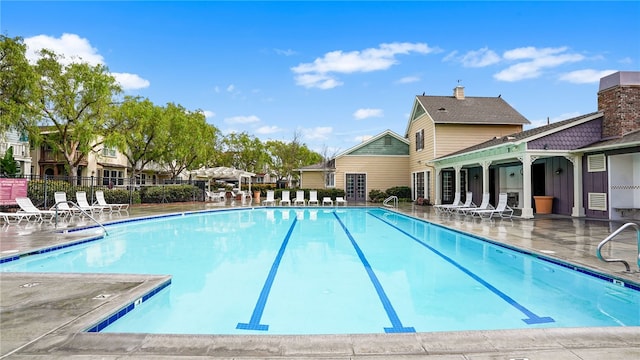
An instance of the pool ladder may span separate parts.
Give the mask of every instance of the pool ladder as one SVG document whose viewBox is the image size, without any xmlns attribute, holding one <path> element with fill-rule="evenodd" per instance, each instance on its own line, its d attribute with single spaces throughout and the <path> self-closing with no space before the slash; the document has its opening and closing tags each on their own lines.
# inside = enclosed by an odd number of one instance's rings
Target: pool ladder
<svg viewBox="0 0 640 360">
<path fill-rule="evenodd" d="M 77 208 L 81 213 L 85 215 L 92 220 L 99 226 L 101 227 L 104 232 L 105 236 L 108 235 L 106 228 L 91 215 L 88 213 L 78 205 L 72 201 L 61 201 L 63 202 L 58 202 L 54 205 L 55 209 L 55 226 L 57 229 L 58 221 L 58 205 L 61 203 L 65 203 L 69 204 L 73 207 Z"/>
<path fill-rule="evenodd" d="M 627 272 L 631 272 L 628 262 L 622 259 L 606 259 L 602 256 L 601 251 L 602 247 L 620 233 L 624 230 L 629 227 L 635 228 L 637 235 L 638 252 L 637 259 L 637 264 L 640 271 L 640 225 L 631 222 L 625 224 L 612 233 L 606 238 L 598 245 L 596 254 L 599 259 L 608 262 L 620 262 L 624 264 Z"/>
<path fill-rule="evenodd" d="M 387 207 L 391 207 L 396 208 L 398 207 L 398 197 L 396 196 L 390 196 L 384 200 L 383 205 Z"/>
</svg>

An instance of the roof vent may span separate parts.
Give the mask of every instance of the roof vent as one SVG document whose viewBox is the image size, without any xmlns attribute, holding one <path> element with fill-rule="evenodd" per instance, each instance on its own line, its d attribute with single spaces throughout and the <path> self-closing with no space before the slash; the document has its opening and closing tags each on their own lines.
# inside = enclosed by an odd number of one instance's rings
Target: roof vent
<svg viewBox="0 0 640 360">
<path fill-rule="evenodd" d="M 447 110 L 443 107 L 442 107 L 437 110 L 440 112 L 446 112 Z"/>
</svg>

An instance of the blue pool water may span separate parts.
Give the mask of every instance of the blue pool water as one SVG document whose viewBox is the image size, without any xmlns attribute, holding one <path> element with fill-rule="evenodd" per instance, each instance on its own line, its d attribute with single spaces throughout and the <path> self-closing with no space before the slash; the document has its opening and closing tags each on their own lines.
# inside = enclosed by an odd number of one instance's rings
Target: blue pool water
<svg viewBox="0 0 640 360">
<path fill-rule="evenodd" d="M 252 210 L 233 210 L 199 213 L 111 225 L 107 238 L 3 263 L 0 271 L 171 274 L 172 282 L 140 305 L 130 305 L 131 311 L 103 329 L 107 322 L 91 331 L 202 334 L 318 334 L 446 331 L 554 327 L 640 326 L 640 291 L 539 258 L 426 222 L 382 209 L 263 208 Z"/>
</svg>

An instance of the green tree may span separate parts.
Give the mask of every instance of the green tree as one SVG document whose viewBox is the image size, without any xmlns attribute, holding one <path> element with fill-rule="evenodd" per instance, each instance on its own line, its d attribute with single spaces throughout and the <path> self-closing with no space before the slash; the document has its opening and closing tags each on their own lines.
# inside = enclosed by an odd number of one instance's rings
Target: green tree
<svg viewBox="0 0 640 360">
<path fill-rule="evenodd" d="M 169 136 L 169 125 L 168 120 L 163 114 L 163 108 L 155 105 L 149 100 L 136 97 L 125 97 L 124 101 L 113 111 L 112 117 L 119 126 L 119 131 L 112 137 L 114 142 L 127 159 L 132 171 L 130 175 L 132 179 L 149 163 L 153 161 L 160 162 L 165 151 L 165 144 Z"/>
<path fill-rule="evenodd" d="M 43 50 L 35 68 L 38 78 L 36 116 L 42 125 L 48 125 L 48 136 L 41 137 L 37 128 L 32 128 L 30 133 L 37 143 L 42 142 L 63 155 L 70 175 L 76 175 L 80 162 L 84 160 L 90 151 L 94 151 L 104 143 L 109 141 L 118 125 L 107 116 L 113 105 L 113 98 L 122 91 L 105 66 L 101 65 L 93 66 L 87 63 L 74 63 L 62 65 L 63 58 L 48 50 Z"/>
<path fill-rule="evenodd" d="M 6 131 L 11 128 L 20 129 L 24 128 L 24 122 L 32 118 L 28 115 L 34 110 L 32 106 L 35 86 L 37 78 L 33 68 L 28 62 L 25 55 L 26 51 L 26 46 L 19 37 L 11 38 L 0 34 L 0 133 Z"/>
<path fill-rule="evenodd" d="M 289 143 L 277 140 L 267 141 L 265 145 L 269 158 L 269 168 L 270 174 L 274 175 L 278 181 L 289 179 L 296 179 L 299 173 L 294 170 L 306 166 L 320 162 L 323 159 L 321 155 L 311 150 L 304 144 L 300 142 L 297 132 Z"/>
<path fill-rule="evenodd" d="M 220 160 L 222 166 L 227 166 L 256 173 L 263 172 L 268 161 L 268 157 L 265 151 L 265 146 L 259 139 L 244 132 L 241 133 L 232 133 L 226 136 L 222 141 L 223 148 Z"/>
<path fill-rule="evenodd" d="M 201 111 L 188 111 L 182 106 L 170 103 L 165 109 L 164 114 L 165 120 L 168 124 L 169 134 L 167 140 L 164 145 L 165 150 L 162 156 L 162 163 L 170 171 L 172 178 L 176 178 L 183 170 L 192 170 L 203 165 L 207 165 L 211 162 L 218 150 L 218 144 L 219 130 L 215 127 L 207 123 L 205 117 Z"/>
<path fill-rule="evenodd" d="M 7 149 L 4 156 L 0 161 L 0 174 L 4 176 L 11 177 L 15 177 L 18 172 L 17 162 L 15 160 L 13 156 L 13 148 L 12 146 Z"/>
</svg>

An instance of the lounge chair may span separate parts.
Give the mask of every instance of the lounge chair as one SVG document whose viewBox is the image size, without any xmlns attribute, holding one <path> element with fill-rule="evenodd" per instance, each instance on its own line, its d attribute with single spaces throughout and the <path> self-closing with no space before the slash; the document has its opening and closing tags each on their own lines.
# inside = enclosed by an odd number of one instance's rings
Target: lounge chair
<svg viewBox="0 0 640 360">
<path fill-rule="evenodd" d="M 33 218 L 37 218 L 38 216 L 39 215 L 23 212 L 17 211 L 19 212 L 0 212 L 0 218 L 2 218 L 6 224 L 20 224 L 22 220 L 27 220 L 27 222 L 31 220 Z M 14 222 L 11 222 L 13 218 Z"/>
<path fill-rule="evenodd" d="M 342 197 L 336 197 L 335 204 L 336 202 L 336 206 L 338 206 L 342 205 L 347 206 L 347 200 L 346 200 Z"/>
<path fill-rule="evenodd" d="M 467 192 L 466 195 L 465 202 L 461 204 L 457 205 L 452 204 L 448 205 L 444 205 L 440 208 L 444 211 L 451 213 L 455 212 L 457 208 L 467 208 L 474 207 L 475 205 L 472 200 L 473 196 L 473 192 Z"/>
<path fill-rule="evenodd" d="M 52 210 L 41 210 L 36 207 L 29 198 L 25 197 L 17 197 L 16 201 L 20 208 L 19 212 L 23 214 L 28 214 L 42 222 L 46 217 L 51 221 L 56 217 L 56 211 Z M 62 211 L 58 211 L 57 214 L 62 216 Z"/>
<path fill-rule="evenodd" d="M 292 205 L 291 204 L 290 196 L 290 192 L 287 190 L 283 190 L 281 195 L 280 206 L 284 206 L 285 204 L 288 206 Z"/>
<path fill-rule="evenodd" d="M 460 192 L 456 192 L 454 198 L 453 202 L 450 204 L 441 204 L 433 205 L 433 209 L 438 213 L 447 211 L 446 208 L 450 206 L 457 206 L 461 205 L 460 198 Z"/>
<path fill-rule="evenodd" d="M 306 201 L 304 195 L 304 191 L 300 190 L 299 189 L 296 193 L 296 197 L 293 201 L 293 205 L 296 206 L 302 204 L 300 205 L 304 206 L 306 205 Z"/>
<path fill-rule="evenodd" d="M 104 195 L 104 193 L 101 189 L 95 192 L 96 201 L 95 204 L 105 207 L 108 207 L 110 212 L 114 212 L 114 211 L 119 213 L 124 210 L 124 211 L 128 213 L 129 204 L 123 203 L 115 203 L 111 204 L 106 202 Z"/>
<path fill-rule="evenodd" d="M 87 199 L 86 192 L 82 191 L 77 191 L 76 194 L 76 198 L 77 204 L 80 208 L 86 212 L 90 212 L 92 214 L 101 214 L 105 209 L 109 208 L 104 206 L 98 205 L 91 205 L 89 204 Z"/>
<path fill-rule="evenodd" d="M 493 206 L 489 203 L 490 195 L 489 193 L 484 193 L 483 196 L 480 206 L 475 207 L 477 206 L 466 207 L 456 208 L 455 211 L 456 213 L 464 215 L 467 215 L 471 212 L 477 210 L 482 210 L 493 209 Z"/>
<path fill-rule="evenodd" d="M 317 191 L 310 191 L 310 197 L 307 203 L 310 207 L 312 204 L 312 203 L 316 205 L 317 206 L 319 205 L 319 201 L 317 195 Z"/>
<path fill-rule="evenodd" d="M 272 190 L 268 190 L 267 193 L 266 199 L 262 201 L 262 205 L 265 206 L 270 206 L 268 205 L 274 206 L 276 205 L 275 195 L 274 197 L 275 192 Z"/>
<path fill-rule="evenodd" d="M 469 215 L 476 216 L 476 215 L 482 218 L 491 219 L 494 215 L 498 215 L 502 218 L 512 218 L 514 210 L 507 205 L 507 193 L 500 193 L 498 203 L 494 209 L 476 210 L 471 211 Z"/>
<path fill-rule="evenodd" d="M 333 206 L 333 200 L 329 197 L 323 197 L 322 204 L 322 206 L 326 206 L 324 205 L 326 204 L 330 206 Z"/>
<path fill-rule="evenodd" d="M 62 213 L 66 216 L 67 215 L 75 216 L 73 215 L 80 215 L 82 212 L 79 207 L 72 206 L 74 207 L 69 206 L 65 192 L 60 191 L 54 193 L 55 204 L 49 209 L 55 211 L 57 207 L 57 211 Z"/>
</svg>

